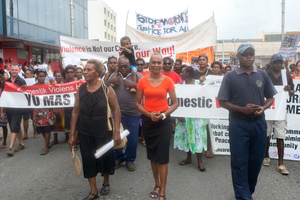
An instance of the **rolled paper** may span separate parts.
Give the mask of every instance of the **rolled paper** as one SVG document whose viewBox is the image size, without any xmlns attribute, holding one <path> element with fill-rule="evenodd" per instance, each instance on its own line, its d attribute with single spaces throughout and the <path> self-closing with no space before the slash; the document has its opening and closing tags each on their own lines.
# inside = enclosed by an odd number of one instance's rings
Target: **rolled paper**
<svg viewBox="0 0 300 200">
<path fill-rule="evenodd" d="M 103 155 L 114 146 L 114 140 L 111 140 L 110 142 L 104 145 L 100 148 L 98 149 L 94 155 L 96 159 L 100 158 Z M 120 134 L 121 140 L 125 137 L 129 135 L 130 132 L 127 129 Z"/>
</svg>

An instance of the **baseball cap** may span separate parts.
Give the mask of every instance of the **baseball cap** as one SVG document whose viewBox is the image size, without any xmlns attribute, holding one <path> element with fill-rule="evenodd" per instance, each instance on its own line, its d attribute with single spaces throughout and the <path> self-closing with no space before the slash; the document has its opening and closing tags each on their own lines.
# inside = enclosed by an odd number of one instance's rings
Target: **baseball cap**
<svg viewBox="0 0 300 200">
<path fill-rule="evenodd" d="M 253 48 L 251 49 L 255 50 L 253 46 L 252 45 L 247 43 L 244 43 L 240 45 L 237 50 L 237 54 L 241 54 L 245 52 L 248 48 Z"/>
<path fill-rule="evenodd" d="M 275 54 L 271 57 L 271 61 L 269 62 L 274 62 L 275 60 L 279 60 L 283 61 L 283 57 L 279 54 Z"/>
</svg>

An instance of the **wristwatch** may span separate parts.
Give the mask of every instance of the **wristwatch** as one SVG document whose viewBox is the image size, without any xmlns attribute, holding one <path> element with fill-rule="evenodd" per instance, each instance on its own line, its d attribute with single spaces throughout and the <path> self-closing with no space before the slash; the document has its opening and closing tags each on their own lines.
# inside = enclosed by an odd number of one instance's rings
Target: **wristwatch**
<svg viewBox="0 0 300 200">
<path fill-rule="evenodd" d="M 166 119 L 166 115 L 163 113 L 160 114 L 163 116 L 162 120 L 165 120 Z"/>
</svg>

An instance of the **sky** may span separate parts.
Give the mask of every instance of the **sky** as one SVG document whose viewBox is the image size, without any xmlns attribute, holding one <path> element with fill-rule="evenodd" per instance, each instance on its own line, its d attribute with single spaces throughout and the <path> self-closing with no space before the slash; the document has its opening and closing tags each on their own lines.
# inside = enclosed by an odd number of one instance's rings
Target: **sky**
<svg viewBox="0 0 300 200">
<path fill-rule="evenodd" d="M 282 0 L 181 0 L 152 0 L 148 1 L 142 0 L 104 0 L 109 7 L 117 13 L 117 38 L 119 39 L 125 35 L 126 17 L 129 10 L 128 20 L 128 24 L 136 28 L 136 20 L 135 13 L 137 12 L 148 17 L 155 18 L 168 18 L 180 13 L 188 7 L 189 17 L 189 29 L 193 28 L 202 22 L 214 15 L 217 27 L 217 39 L 253 39 L 259 32 L 281 32 L 281 24 Z M 300 0 L 285 0 L 285 31 L 300 31 L 300 18 L 299 16 Z"/>
</svg>

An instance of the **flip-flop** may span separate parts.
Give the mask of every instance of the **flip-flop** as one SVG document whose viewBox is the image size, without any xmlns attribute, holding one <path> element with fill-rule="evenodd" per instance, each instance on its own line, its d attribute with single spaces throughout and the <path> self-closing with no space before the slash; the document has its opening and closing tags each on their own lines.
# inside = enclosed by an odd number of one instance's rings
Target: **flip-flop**
<svg viewBox="0 0 300 200">
<path fill-rule="evenodd" d="M 179 161 L 179 165 L 186 165 L 192 163 L 191 161 L 184 160 L 180 162 Z"/>
<path fill-rule="evenodd" d="M 23 140 L 29 139 L 29 137 L 24 137 Z"/>
<path fill-rule="evenodd" d="M 0 148 L 0 149 L 4 149 L 8 146 L 6 145 L 2 145 Z"/>
</svg>

